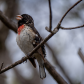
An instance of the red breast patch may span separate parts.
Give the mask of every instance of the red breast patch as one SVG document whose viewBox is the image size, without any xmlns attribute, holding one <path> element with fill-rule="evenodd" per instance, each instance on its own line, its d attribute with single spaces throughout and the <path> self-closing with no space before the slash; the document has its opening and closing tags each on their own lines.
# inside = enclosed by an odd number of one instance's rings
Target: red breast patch
<svg viewBox="0 0 84 84">
<path fill-rule="evenodd" d="M 18 29 L 18 34 L 20 35 L 21 30 L 24 28 L 24 25 L 21 25 Z"/>
</svg>

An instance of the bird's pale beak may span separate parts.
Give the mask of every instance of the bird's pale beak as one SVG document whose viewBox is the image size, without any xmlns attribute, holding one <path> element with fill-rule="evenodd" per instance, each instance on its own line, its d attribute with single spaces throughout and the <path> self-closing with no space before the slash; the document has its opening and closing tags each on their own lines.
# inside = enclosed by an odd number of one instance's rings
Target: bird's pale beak
<svg viewBox="0 0 84 84">
<path fill-rule="evenodd" d="M 16 18 L 18 20 L 22 20 L 23 17 L 21 15 L 17 15 Z"/>
</svg>

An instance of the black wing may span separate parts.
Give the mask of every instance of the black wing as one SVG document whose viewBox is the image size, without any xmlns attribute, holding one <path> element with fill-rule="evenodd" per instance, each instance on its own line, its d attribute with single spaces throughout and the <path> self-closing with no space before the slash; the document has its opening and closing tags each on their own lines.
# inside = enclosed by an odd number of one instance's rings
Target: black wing
<svg viewBox="0 0 84 84">
<path fill-rule="evenodd" d="M 36 35 L 33 42 L 33 46 L 36 47 L 42 40 L 42 38 L 38 32 L 35 28 L 32 28 Z M 42 45 L 39 51 L 41 52 L 41 50 L 45 58 L 46 53 L 45 52 L 45 47 L 46 46 Z"/>
</svg>

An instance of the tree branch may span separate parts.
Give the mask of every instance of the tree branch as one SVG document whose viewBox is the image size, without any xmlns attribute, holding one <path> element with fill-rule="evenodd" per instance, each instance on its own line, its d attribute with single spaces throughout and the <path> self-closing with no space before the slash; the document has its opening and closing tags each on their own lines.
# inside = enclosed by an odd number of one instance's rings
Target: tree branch
<svg viewBox="0 0 84 84">
<path fill-rule="evenodd" d="M 74 27 L 67 28 L 60 26 L 61 29 L 68 30 L 80 28 L 84 27 L 84 25 L 80 26 Z"/>
<path fill-rule="evenodd" d="M 48 71 L 52 76 L 55 80 L 58 80 L 56 81 L 60 84 L 67 84 L 66 80 L 65 82 L 64 80 L 56 71 L 52 65 L 45 59 L 45 66 Z"/>
<path fill-rule="evenodd" d="M 0 12 L 0 19 L 8 28 L 14 30 L 12 31 L 17 32 L 17 28 L 15 24 L 12 20 L 8 19 L 9 18 L 5 16 L 2 12 L 1 10 Z"/>
<path fill-rule="evenodd" d="M 79 1 L 75 3 L 72 7 L 71 6 L 63 16 L 60 21 L 60 25 L 61 24 L 63 20 L 70 10 L 74 8 L 77 4 L 81 2 L 83 0 L 79 0 Z"/>
<path fill-rule="evenodd" d="M 49 32 L 53 31 L 52 30 L 52 13 L 51 4 L 51 0 L 48 0 L 49 4 L 49 10 L 50 14 L 49 12 L 50 16 L 49 17 L 50 19 L 49 22 L 50 20 L 49 25 Z"/>
</svg>

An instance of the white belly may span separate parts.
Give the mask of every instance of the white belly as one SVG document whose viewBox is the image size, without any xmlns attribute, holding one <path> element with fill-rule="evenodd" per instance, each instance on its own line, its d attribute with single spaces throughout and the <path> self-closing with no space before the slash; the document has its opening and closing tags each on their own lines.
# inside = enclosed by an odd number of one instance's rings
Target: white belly
<svg viewBox="0 0 84 84">
<path fill-rule="evenodd" d="M 26 55 L 30 52 L 31 52 L 34 47 L 33 48 L 32 42 L 35 35 L 35 33 L 32 33 L 31 35 L 30 28 L 26 27 L 28 28 L 24 28 L 21 32 L 19 36 L 18 33 L 16 39 L 18 45 L 21 49 Z"/>
</svg>

